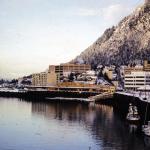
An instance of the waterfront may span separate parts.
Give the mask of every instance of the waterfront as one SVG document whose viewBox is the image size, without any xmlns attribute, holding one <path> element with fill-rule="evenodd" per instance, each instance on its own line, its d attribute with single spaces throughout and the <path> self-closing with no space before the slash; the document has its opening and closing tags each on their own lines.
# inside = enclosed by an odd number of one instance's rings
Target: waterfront
<svg viewBox="0 0 150 150">
<path fill-rule="evenodd" d="M 145 138 L 138 131 L 132 132 L 128 124 L 113 112 L 113 108 L 109 106 L 100 105 L 96 105 L 95 107 L 84 104 L 78 103 L 63 103 L 58 102 L 54 103 L 30 102 L 25 101 L 15 98 L 0 98 L 0 150 L 38 150 L 88 150 L 90 146 L 92 150 L 131 150 L 142 150 L 150 148 Z"/>
</svg>

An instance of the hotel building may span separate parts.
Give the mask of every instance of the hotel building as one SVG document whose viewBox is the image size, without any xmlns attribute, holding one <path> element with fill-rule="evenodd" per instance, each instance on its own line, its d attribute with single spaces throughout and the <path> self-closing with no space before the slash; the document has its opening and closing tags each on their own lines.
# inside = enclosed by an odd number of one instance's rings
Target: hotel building
<svg viewBox="0 0 150 150">
<path fill-rule="evenodd" d="M 150 85 L 150 72 L 140 71 L 138 72 L 131 72 L 131 74 L 125 74 L 125 89 L 137 90 L 138 88 L 148 86 L 146 85 Z"/>
<path fill-rule="evenodd" d="M 32 85 L 35 86 L 53 86 L 57 85 L 60 81 L 61 76 L 66 75 L 64 74 L 68 74 L 72 72 L 79 73 L 83 73 L 87 71 L 91 70 L 91 66 L 90 65 L 80 64 L 82 65 L 78 64 L 62 64 L 58 65 L 50 65 L 48 71 L 49 72 L 45 72 L 37 73 L 32 75 Z"/>
<path fill-rule="evenodd" d="M 60 80 L 60 77 L 68 73 L 68 74 L 72 72 L 79 73 L 85 73 L 87 71 L 91 70 L 91 66 L 90 65 L 82 64 L 72 64 L 66 63 L 68 64 L 64 64 L 56 65 L 57 66 L 51 65 L 49 66 L 49 70 L 48 72 L 52 73 L 56 73 L 57 77 L 57 84 Z"/>
<path fill-rule="evenodd" d="M 150 86 L 150 62 L 146 60 L 145 59 L 144 64 L 142 67 L 130 67 L 125 69 L 125 71 L 124 78 L 125 76 L 124 85 L 125 89 L 136 90 L 139 88 L 143 87 L 144 88 L 146 86 Z"/>
</svg>

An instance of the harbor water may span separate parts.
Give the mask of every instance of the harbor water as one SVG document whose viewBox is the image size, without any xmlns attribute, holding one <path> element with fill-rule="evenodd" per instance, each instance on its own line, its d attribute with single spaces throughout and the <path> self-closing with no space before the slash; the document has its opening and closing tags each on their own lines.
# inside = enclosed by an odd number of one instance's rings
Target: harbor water
<svg viewBox="0 0 150 150">
<path fill-rule="evenodd" d="M 146 150 L 150 149 L 150 137 L 144 137 L 141 133 L 139 127 L 133 125 L 129 125 L 126 121 L 113 111 L 113 107 L 97 104 L 95 106 L 86 104 L 77 103 L 69 102 L 71 103 L 63 102 L 44 102 L 26 101 L 16 98 L 0 98 L 0 150 Z"/>
</svg>

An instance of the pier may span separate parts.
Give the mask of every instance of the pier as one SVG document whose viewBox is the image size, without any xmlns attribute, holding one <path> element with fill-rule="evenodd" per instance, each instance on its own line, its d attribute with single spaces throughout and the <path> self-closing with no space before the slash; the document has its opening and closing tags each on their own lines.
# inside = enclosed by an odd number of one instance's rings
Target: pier
<svg viewBox="0 0 150 150">
<path fill-rule="evenodd" d="M 3 97 L 15 97 L 28 99 L 35 100 L 58 101 L 56 100 L 62 101 L 66 101 L 70 102 L 74 101 L 79 102 L 92 103 L 90 102 L 97 103 L 102 103 L 106 104 L 112 102 L 113 94 L 112 92 L 100 92 L 102 93 L 95 91 L 97 92 L 91 91 L 82 91 L 64 90 L 53 90 L 49 91 L 45 89 L 46 90 L 41 90 L 41 89 L 39 90 L 31 90 L 22 92 L 20 91 L 15 90 L 15 91 L 8 90 L 4 91 L 0 91 L 0 96 Z"/>
</svg>

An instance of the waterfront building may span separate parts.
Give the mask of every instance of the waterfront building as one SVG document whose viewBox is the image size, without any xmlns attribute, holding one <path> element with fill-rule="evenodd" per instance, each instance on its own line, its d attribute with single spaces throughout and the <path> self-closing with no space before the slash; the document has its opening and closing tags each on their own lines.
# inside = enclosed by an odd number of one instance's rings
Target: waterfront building
<svg viewBox="0 0 150 150">
<path fill-rule="evenodd" d="M 85 73 L 87 71 L 91 70 L 91 66 L 86 64 L 73 64 L 65 63 L 67 64 L 62 64 L 54 66 L 55 65 L 50 65 L 49 67 L 49 71 L 47 72 L 52 73 L 56 73 L 57 77 L 57 81 L 56 81 L 57 83 L 61 81 L 60 80 L 61 76 L 66 76 L 66 74 L 68 74 L 72 72 L 77 73 Z"/>
<path fill-rule="evenodd" d="M 144 63 L 142 67 L 142 65 L 138 65 L 134 67 L 124 67 L 124 85 L 125 89 L 134 89 L 134 90 L 139 88 L 143 88 L 145 86 L 150 85 L 150 61 L 146 60 L 144 60 Z"/>
<path fill-rule="evenodd" d="M 32 75 L 32 86 L 52 86 L 56 85 L 60 82 L 60 78 L 63 76 L 67 76 L 68 75 L 72 72 L 77 73 L 85 73 L 87 71 L 91 70 L 91 66 L 90 65 L 80 64 L 82 65 L 78 64 L 62 64 L 58 65 L 50 65 L 48 71 L 46 72 L 37 73 Z"/>
<path fill-rule="evenodd" d="M 61 82 L 56 85 L 58 86 L 54 86 L 48 87 L 49 92 L 50 91 L 57 91 L 72 92 L 77 93 L 92 92 L 90 93 L 94 92 L 98 94 L 99 93 L 105 93 L 103 92 L 109 93 L 113 93 L 115 92 L 115 88 L 114 86 L 106 85 L 96 85 L 87 83 L 75 82 Z"/>
<path fill-rule="evenodd" d="M 37 73 L 32 75 L 32 85 L 37 86 L 46 86 L 47 82 L 47 73 L 45 72 L 40 72 L 42 73 Z"/>
<path fill-rule="evenodd" d="M 150 72 L 142 71 L 133 71 L 129 74 L 125 74 L 125 80 L 124 85 L 125 89 L 130 90 L 137 90 L 139 88 L 143 87 L 143 88 L 148 85 L 150 85 Z"/>
<path fill-rule="evenodd" d="M 32 75 L 32 85 L 35 86 L 49 86 L 56 85 L 56 74 L 54 73 L 44 72 L 40 72 L 42 73 L 37 73 Z"/>
</svg>

